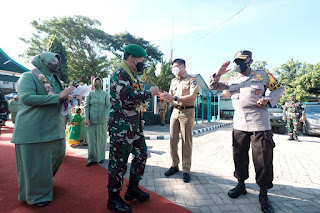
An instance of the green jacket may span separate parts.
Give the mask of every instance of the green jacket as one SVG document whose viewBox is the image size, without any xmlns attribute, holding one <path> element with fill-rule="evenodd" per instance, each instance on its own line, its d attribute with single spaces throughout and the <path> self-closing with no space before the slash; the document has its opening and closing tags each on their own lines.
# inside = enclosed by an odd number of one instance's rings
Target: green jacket
<svg viewBox="0 0 320 213">
<path fill-rule="evenodd" d="M 35 57 L 32 62 L 50 82 L 55 92 L 53 95 L 48 95 L 40 82 L 32 72 L 26 72 L 19 78 L 17 89 L 22 105 L 22 106 L 16 118 L 16 123 L 11 143 L 21 144 L 38 143 L 51 141 L 59 139 L 65 138 L 65 117 L 60 112 L 62 108 L 62 103 L 59 99 L 59 94 L 63 89 L 58 79 L 56 79 L 46 66 L 57 54 L 52 53 L 43 53 L 40 55 Z"/>
<path fill-rule="evenodd" d="M 107 121 L 109 116 L 110 106 L 110 98 L 107 92 L 102 90 L 94 90 L 96 91 L 91 91 L 87 97 L 86 96 L 85 109 L 85 118 L 90 120 L 90 123 L 95 124 L 99 124 L 108 122 Z"/>
</svg>

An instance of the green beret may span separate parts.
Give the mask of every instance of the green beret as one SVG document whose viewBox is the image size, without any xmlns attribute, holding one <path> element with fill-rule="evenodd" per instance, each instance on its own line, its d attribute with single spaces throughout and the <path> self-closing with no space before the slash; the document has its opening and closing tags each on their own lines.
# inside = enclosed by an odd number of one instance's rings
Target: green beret
<svg viewBox="0 0 320 213">
<path fill-rule="evenodd" d="M 289 96 L 289 97 L 296 96 L 295 93 L 291 93 Z"/>
<path fill-rule="evenodd" d="M 130 44 L 124 47 L 124 52 L 137 57 L 145 57 L 147 54 L 145 50 L 140 46 L 135 44 Z"/>
</svg>

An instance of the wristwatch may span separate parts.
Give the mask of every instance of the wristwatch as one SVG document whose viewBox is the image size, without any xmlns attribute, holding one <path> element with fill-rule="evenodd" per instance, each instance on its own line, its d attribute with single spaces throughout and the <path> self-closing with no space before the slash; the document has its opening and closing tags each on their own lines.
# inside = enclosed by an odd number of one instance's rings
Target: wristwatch
<svg viewBox="0 0 320 213">
<path fill-rule="evenodd" d="M 174 101 L 178 101 L 178 96 L 174 96 Z"/>
</svg>

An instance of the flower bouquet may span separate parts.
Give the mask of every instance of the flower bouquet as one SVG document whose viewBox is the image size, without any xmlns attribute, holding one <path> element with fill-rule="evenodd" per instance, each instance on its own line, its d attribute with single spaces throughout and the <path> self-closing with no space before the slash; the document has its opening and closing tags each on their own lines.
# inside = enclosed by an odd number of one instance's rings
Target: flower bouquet
<svg viewBox="0 0 320 213">
<path fill-rule="evenodd" d="M 61 114 L 66 115 L 70 113 L 71 113 L 71 109 L 77 106 L 81 106 L 80 105 L 79 99 L 85 96 L 88 96 L 91 89 L 91 85 L 87 85 L 87 84 L 80 85 L 76 82 L 72 82 L 69 84 L 77 88 L 64 100 L 63 107 L 61 111 Z"/>
</svg>

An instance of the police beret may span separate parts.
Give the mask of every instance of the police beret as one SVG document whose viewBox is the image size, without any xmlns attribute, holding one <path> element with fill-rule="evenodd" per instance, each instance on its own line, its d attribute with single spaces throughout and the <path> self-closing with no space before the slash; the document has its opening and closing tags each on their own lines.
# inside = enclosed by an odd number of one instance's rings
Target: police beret
<svg viewBox="0 0 320 213">
<path fill-rule="evenodd" d="M 291 93 L 289 96 L 289 97 L 294 96 L 296 96 L 295 93 Z"/>
<path fill-rule="evenodd" d="M 242 59 L 246 60 L 248 57 L 252 58 L 252 52 L 247 50 L 244 50 L 236 52 L 234 56 L 234 60 L 238 59 Z"/>
<path fill-rule="evenodd" d="M 124 52 L 137 57 L 145 57 L 147 54 L 145 50 L 140 46 L 135 44 L 130 44 L 124 47 Z"/>
</svg>

